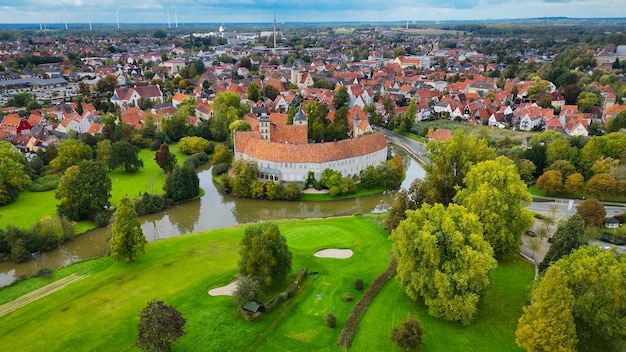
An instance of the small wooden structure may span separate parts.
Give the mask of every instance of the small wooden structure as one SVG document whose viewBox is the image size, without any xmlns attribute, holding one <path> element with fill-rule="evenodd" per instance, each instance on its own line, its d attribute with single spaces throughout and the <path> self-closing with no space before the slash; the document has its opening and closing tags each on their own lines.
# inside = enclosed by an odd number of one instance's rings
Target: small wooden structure
<svg viewBox="0 0 626 352">
<path fill-rule="evenodd" d="M 248 301 L 243 307 L 244 310 L 251 313 L 263 312 L 264 310 L 264 305 L 261 303 L 252 301 Z"/>
</svg>

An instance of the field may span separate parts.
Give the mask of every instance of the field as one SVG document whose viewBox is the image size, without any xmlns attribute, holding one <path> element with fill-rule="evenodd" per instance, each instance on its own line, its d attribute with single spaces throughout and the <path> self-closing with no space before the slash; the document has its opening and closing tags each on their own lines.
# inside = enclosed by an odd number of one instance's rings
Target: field
<svg viewBox="0 0 626 352">
<path fill-rule="evenodd" d="M 126 194 L 131 198 L 138 197 L 139 193 L 147 192 L 161 194 L 164 181 L 163 173 L 154 160 L 155 152 L 148 149 L 142 149 L 139 155 L 145 166 L 136 173 L 126 173 L 121 169 L 109 171 L 108 175 L 112 182 L 112 187 L 110 203 L 115 206 L 120 198 Z M 56 216 L 56 207 L 59 201 L 55 199 L 55 190 L 44 192 L 32 192 L 25 190 L 20 193 L 16 202 L 0 207 L 0 229 L 10 224 L 23 228 L 27 228 L 45 215 Z M 81 233 L 96 226 L 90 221 L 83 221 L 78 223 L 75 233 Z M 187 156 L 179 152 L 176 145 L 170 145 L 170 152 L 177 154 L 179 165 Z"/>
<path fill-rule="evenodd" d="M 400 31 L 408 34 L 417 35 L 429 35 L 433 36 L 452 35 L 457 36 L 464 35 L 464 31 L 428 28 L 411 28 L 407 29 L 406 27 L 395 27 L 391 29 L 395 31 Z"/>
<path fill-rule="evenodd" d="M 31 278 L 0 290 L 0 305 L 70 275 L 82 275 L 82 279 L 0 318 L 0 345 L 21 351 L 100 350 L 134 351 L 139 313 L 150 299 L 159 299 L 175 306 L 187 320 L 187 333 L 173 350 L 242 351 L 342 350 L 336 344 L 340 330 L 353 304 L 341 302 L 341 294 L 351 292 L 358 300 L 363 292 L 352 289 L 355 277 L 362 277 L 367 288 L 372 281 L 388 264 L 391 243 L 386 232 L 377 224 L 358 216 L 327 219 L 277 222 L 293 253 L 292 275 L 301 267 L 320 274 L 309 276 L 296 296 L 256 323 L 247 322 L 237 315 L 233 300 L 228 296 L 212 297 L 207 294 L 208 290 L 228 284 L 236 277 L 239 242 L 245 226 L 222 229 L 149 243 L 145 254 L 132 264 L 113 262 L 107 257 L 84 262 L 58 270 L 51 279 Z M 493 275 L 494 283 L 488 292 L 475 323 L 467 328 L 428 317 L 423 306 L 407 299 L 393 279 L 368 309 L 352 350 L 395 350 L 388 336 L 390 328 L 407 317 L 407 313 L 418 314 L 427 331 L 426 351 L 450 350 L 449 342 L 457 345 L 461 351 L 465 345 L 487 351 L 517 350 L 513 338 L 515 324 L 527 299 L 528 286 L 533 276 L 532 266 L 519 260 L 500 266 Z M 313 254 L 323 248 L 351 248 L 355 254 L 349 259 L 315 258 Z M 337 316 L 337 329 L 328 329 L 323 322 L 323 317 L 328 312 Z"/>
</svg>

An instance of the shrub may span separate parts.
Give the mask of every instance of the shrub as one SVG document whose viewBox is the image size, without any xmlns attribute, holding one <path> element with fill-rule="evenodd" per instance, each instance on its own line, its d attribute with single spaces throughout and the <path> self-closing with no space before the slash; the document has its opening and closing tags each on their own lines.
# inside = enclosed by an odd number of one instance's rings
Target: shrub
<svg viewBox="0 0 626 352">
<path fill-rule="evenodd" d="M 94 219 L 94 222 L 97 227 L 105 227 L 109 225 L 111 214 L 107 211 L 102 211 L 97 213 Z"/>
<path fill-rule="evenodd" d="M 423 344 L 422 338 L 424 334 L 424 330 L 421 325 L 421 322 L 415 317 L 409 316 L 407 320 L 403 322 L 401 327 L 394 327 L 391 332 L 391 340 L 395 342 L 399 347 L 405 350 L 410 351 L 418 350 Z"/>
<path fill-rule="evenodd" d="M 293 283 L 288 286 L 288 288 L 283 292 L 286 292 L 288 294 L 288 298 L 291 298 L 295 296 L 298 290 L 298 285 L 297 285 L 294 283 Z"/>
<path fill-rule="evenodd" d="M 271 299 L 271 300 L 264 304 L 265 310 L 265 312 L 269 312 L 268 313 L 273 311 L 284 301 L 282 295 L 277 295 L 277 296 Z"/>
<path fill-rule="evenodd" d="M 238 279 L 237 288 L 233 294 L 233 297 L 238 304 L 244 304 L 249 301 L 253 301 L 257 299 L 261 294 L 260 283 L 256 278 L 249 276 L 239 276 Z"/>
<path fill-rule="evenodd" d="M 178 147 L 180 151 L 188 155 L 201 152 L 208 153 L 212 152 L 214 147 L 213 143 L 201 137 L 194 136 L 185 137 L 181 138 L 178 144 Z"/>
<path fill-rule="evenodd" d="M 285 291 L 284 291 L 279 294 L 279 295 L 282 301 L 285 301 L 289 299 L 289 294 Z"/>
<path fill-rule="evenodd" d="M 252 313 L 245 310 L 244 310 L 242 305 L 238 305 L 237 311 L 243 318 L 250 322 L 255 322 L 260 320 L 262 315 L 262 313 L 260 312 Z"/>
<path fill-rule="evenodd" d="M 204 152 L 200 152 L 192 155 L 184 162 L 187 163 L 192 163 L 195 169 L 196 168 L 200 166 L 203 165 L 209 161 L 208 155 Z"/>
<path fill-rule="evenodd" d="M 211 171 L 213 175 L 219 175 L 223 174 L 228 171 L 228 169 L 230 165 L 227 163 L 221 163 L 213 166 Z"/>
<path fill-rule="evenodd" d="M 44 278 L 51 278 L 52 276 L 53 271 L 51 269 L 47 268 L 41 268 L 35 275 Z"/>
<path fill-rule="evenodd" d="M 302 284 L 302 283 L 307 276 L 307 270 L 306 268 L 302 268 L 297 272 L 296 277 L 294 282 L 298 285 Z"/>
<path fill-rule="evenodd" d="M 30 192 L 43 192 L 51 190 L 56 189 L 59 183 L 61 178 L 61 174 L 57 174 L 53 175 L 47 175 L 39 178 L 33 182 L 29 188 Z"/>
<path fill-rule="evenodd" d="M 329 313 L 325 315 L 324 319 L 325 325 L 329 327 L 330 328 L 335 328 L 336 326 L 336 319 L 334 315 L 330 313 Z"/>
<path fill-rule="evenodd" d="M 364 286 L 362 278 L 356 278 L 354 284 L 354 288 L 357 290 L 362 290 Z"/>
<path fill-rule="evenodd" d="M 354 300 L 354 295 L 350 293 L 346 293 L 342 294 L 342 301 L 346 302 L 350 302 Z"/>
</svg>

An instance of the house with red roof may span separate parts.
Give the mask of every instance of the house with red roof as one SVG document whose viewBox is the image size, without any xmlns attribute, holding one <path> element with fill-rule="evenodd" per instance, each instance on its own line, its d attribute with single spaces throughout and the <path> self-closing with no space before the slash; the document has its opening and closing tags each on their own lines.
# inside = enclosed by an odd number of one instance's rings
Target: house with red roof
<svg viewBox="0 0 626 352">
<path fill-rule="evenodd" d="M 21 117 L 17 114 L 10 114 L 5 116 L 3 120 L 0 123 L 0 131 L 5 132 L 5 139 L 9 139 L 21 134 L 29 134 L 32 128 L 32 126 L 28 123 L 27 119 Z"/>
<path fill-rule="evenodd" d="M 148 99 L 154 103 L 159 104 L 163 102 L 163 94 L 158 84 L 154 86 L 144 86 L 129 88 L 121 87 L 115 89 L 111 101 L 122 108 L 123 110 L 131 106 L 138 106 L 139 100 L 142 99 Z"/>
</svg>

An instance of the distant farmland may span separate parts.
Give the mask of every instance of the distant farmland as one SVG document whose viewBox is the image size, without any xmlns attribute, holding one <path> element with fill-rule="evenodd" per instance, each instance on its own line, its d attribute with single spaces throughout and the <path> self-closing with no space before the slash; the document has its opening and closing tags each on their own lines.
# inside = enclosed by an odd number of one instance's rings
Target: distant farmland
<svg viewBox="0 0 626 352">
<path fill-rule="evenodd" d="M 408 29 L 399 27 L 395 27 L 391 30 L 397 31 L 401 31 L 405 33 L 417 35 L 434 35 L 432 36 L 441 35 L 463 35 L 466 31 L 452 30 L 437 29 L 429 28 L 410 28 Z"/>
</svg>

